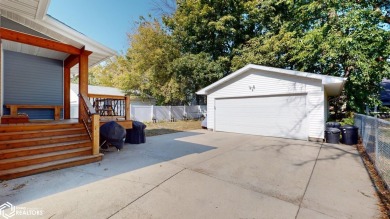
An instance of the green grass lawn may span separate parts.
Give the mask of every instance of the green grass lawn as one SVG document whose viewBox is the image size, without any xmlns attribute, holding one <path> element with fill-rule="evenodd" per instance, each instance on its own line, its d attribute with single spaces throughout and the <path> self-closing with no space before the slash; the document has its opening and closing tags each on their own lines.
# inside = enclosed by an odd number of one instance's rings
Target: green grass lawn
<svg viewBox="0 0 390 219">
<path fill-rule="evenodd" d="M 153 123 L 149 122 L 144 124 L 147 126 L 145 130 L 145 134 L 147 137 L 159 135 L 167 134 L 189 130 L 201 129 L 201 121 L 189 120 L 185 121 L 167 122 L 161 122 Z"/>
</svg>

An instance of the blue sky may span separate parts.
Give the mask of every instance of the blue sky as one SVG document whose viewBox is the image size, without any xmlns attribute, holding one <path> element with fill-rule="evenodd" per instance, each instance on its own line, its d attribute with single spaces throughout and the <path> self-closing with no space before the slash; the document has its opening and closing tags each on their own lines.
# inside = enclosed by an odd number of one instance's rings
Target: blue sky
<svg viewBox="0 0 390 219">
<path fill-rule="evenodd" d="M 134 27 L 134 22 L 139 20 L 140 16 L 146 16 L 149 14 L 153 14 L 153 0 L 114 0 L 110 1 L 104 0 L 51 0 L 51 2 L 47 13 L 52 16 L 80 32 L 93 39 L 117 51 L 118 53 L 125 52 L 128 47 L 127 33 L 131 32 Z"/>
</svg>

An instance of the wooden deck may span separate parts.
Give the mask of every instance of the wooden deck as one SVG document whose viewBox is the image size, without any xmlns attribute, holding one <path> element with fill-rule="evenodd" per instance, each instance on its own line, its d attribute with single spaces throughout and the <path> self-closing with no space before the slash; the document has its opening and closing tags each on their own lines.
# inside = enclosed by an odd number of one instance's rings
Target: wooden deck
<svg viewBox="0 0 390 219">
<path fill-rule="evenodd" d="M 120 125 L 124 128 L 127 129 L 132 129 L 132 122 L 134 121 L 130 120 L 121 120 L 117 121 L 113 120 L 100 120 L 100 126 L 108 122 L 113 121 L 117 122 Z"/>
<path fill-rule="evenodd" d="M 78 119 L 67 119 L 65 120 L 29 120 L 29 123 L 25 123 L 9 124 L 0 124 L 0 129 L 3 125 L 4 127 L 9 126 L 28 126 L 40 124 L 75 124 L 79 123 Z M 100 125 L 102 125 L 108 122 L 113 121 L 114 121 L 121 125 L 123 128 L 128 129 L 132 129 L 132 120 L 117 120 L 101 119 L 100 121 Z"/>
</svg>

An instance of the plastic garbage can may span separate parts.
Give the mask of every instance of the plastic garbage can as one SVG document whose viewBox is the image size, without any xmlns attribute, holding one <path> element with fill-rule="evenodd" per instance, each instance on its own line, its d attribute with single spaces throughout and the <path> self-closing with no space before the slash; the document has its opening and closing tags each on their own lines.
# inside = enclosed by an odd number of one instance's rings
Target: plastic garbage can
<svg viewBox="0 0 390 219">
<path fill-rule="evenodd" d="M 126 137 L 125 141 L 126 143 L 135 144 L 139 144 L 144 143 L 146 142 L 145 131 L 146 126 L 144 123 L 136 121 L 133 121 L 132 126 L 133 126 L 132 129 L 127 129 L 126 132 Z"/>
<path fill-rule="evenodd" d="M 327 122 L 326 124 L 326 128 L 336 128 L 340 129 L 341 128 L 341 124 L 338 122 Z"/>
<path fill-rule="evenodd" d="M 326 128 L 325 133 L 325 139 L 326 143 L 339 144 L 340 137 L 340 133 L 341 131 L 337 128 Z"/>
<path fill-rule="evenodd" d="M 143 123 L 139 122 L 140 124 L 139 123 L 140 131 L 140 136 L 139 134 L 140 139 L 140 143 L 144 143 L 146 142 L 146 138 L 145 133 L 146 125 Z"/>
<path fill-rule="evenodd" d="M 353 145 L 358 143 L 358 127 L 351 125 L 345 125 L 341 127 L 342 142 L 347 145 Z"/>
</svg>

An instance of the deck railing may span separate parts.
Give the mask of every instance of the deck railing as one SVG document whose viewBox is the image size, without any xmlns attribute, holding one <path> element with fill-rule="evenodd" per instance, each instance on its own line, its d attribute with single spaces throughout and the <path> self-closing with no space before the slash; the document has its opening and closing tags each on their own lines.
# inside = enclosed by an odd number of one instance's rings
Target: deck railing
<svg viewBox="0 0 390 219">
<path fill-rule="evenodd" d="M 102 95 L 90 94 L 87 96 L 89 97 L 89 101 L 92 105 L 96 112 L 100 115 L 102 119 L 108 119 L 112 120 L 115 119 L 119 119 L 130 120 L 130 97 L 126 96 Z"/>
<path fill-rule="evenodd" d="M 99 154 L 99 136 L 100 120 L 100 116 L 96 111 L 89 101 L 88 97 L 82 94 L 80 94 L 80 101 L 79 101 L 82 105 L 82 109 L 80 113 L 79 118 L 83 123 L 87 131 L 92 142 L 92 154 L 95 155 Z"/>
</svg>

